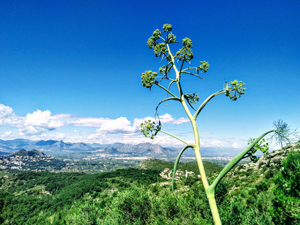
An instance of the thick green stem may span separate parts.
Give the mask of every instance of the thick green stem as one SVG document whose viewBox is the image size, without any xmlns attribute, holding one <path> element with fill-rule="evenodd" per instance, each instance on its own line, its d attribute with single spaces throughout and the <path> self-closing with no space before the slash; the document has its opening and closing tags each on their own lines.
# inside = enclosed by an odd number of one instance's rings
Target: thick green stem
<svg viewBox="0 0 300 225">
<path fill-rule="evenodd" d="M 179 72 L 175 64 L 173 55 L 171 54 L 170 49 L 168 43 L 167 45 L 169 55 L 173 64 L 173 68 L 176 74 L 176 81 L 182 105 L 187 115 L 191 122 L 193 129 L 195 141 L 195 145 L 192 145 L 195 152 L 195 154 L 200 174 L 203 184 L 205 190 L 206 192 L 209 187 L 209 186 L 204 167 L 200 152 L 200 143 L 199 134 L 197 126 L 196 121 L 198 115 L 205 106 L 209 100 L 216 96 L 216 95 L 220 94 L 224 92 L 224 90 L 222 90 L 212 95 L 207 99 L 205 101 L 199 108 L 196 112 L 194 116 L 191 113 L 186 103 L 186 101 L 180 83 L 182 68 Z M 210 206 L 215 223 L 215 224 L 220 225 L 221 223 L 216 204 L 214 196 L 209 198 L 208 198 L 210 205 Z M 180 153 L 179 157 L 178 158 L 178 162 L 181 155 L 186 149 L 185 147 Z M 174 179 L 176 171 L 174 169 L 173 174 L 173 179 Z"/>
<path fill-rule="evenodd" d="M 208 196 L 208 199 L 212 214 L 214 222 L 215 225 L 221 225 L 221 222 L 220 217 L 218 211 L 217 205 L 215 199 L 215 197 L 213 196 Z"/>
<path fill-rule="evenodd" d="M 209 186 L 206 175 L 203 163 L 200 152 L 200 147 L 198 146 L 200 145 L 194 147 L 194 148 L 196 159 L 198 166 L 200 174 L 203 184 L 205 191 Z"/>
<path fill-rule="evenodd" d="M 176 74 L 176 81 L 178 88 L 182 105 L 186 113 L 192 124 L 194 134 L 195 142 L 193 149 L 194 149 L 197 162 L 200 174 L 204 187 L 205 190 L 209 187 L 204 167 L 200 152 L 200 142 L 199 135 L 196 122 L 196 118 L 192 116 L 188 107 L 186 103 L 185 99 L 180 83 L 180 73 L 177 68 L 174 62 L 174 58 L 170 51 L 169 46 L 167 45 L 170 56 L 173 63 L 173 68 Z"/>
</svg>

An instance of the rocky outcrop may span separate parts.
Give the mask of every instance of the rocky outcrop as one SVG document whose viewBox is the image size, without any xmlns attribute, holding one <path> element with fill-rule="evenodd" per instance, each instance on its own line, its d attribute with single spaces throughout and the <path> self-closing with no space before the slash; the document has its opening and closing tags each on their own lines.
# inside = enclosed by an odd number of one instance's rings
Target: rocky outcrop
<svg viewBox="0 0 300 225">
<path fill-rule="evenodd" d="M 177 170 L 176 171 L 175 176 L 175 180 L 180 180 L 184 178 L 185 176 L 185 178 L 192 177 L 196 177 L 195 173 L 191 171 L 186 171 L 188 170 L 183 171 L 179 169 Z M 173 170 L 168 169 L 170 168 L 165 168 L 160 174 L 161 177 L 167 179 L 167 180 L 172 179 L 173 174 Z"/>
<path fill-rule="evenodd" d="M 249 170 L 250 169 L 257 170 L 263 167 L 281 166 L 282 164 L 282 160 L 286 158 L 287 154 L 291 151 L 300 151 L 300 143 L 296 143 L 294 144 L 288 145 L 283 148 L 272 152 L 267 155 L 260 157 L 258 161 L 256 162 L 252 162 L 246 163 L 239 165 L 239 170 L 240 172 Z"/>
</svg>

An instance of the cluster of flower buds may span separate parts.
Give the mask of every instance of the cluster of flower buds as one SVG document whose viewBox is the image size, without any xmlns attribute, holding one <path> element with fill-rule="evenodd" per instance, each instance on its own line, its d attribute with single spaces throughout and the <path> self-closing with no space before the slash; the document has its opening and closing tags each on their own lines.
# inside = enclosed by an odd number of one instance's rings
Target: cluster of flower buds
<svg viewBox="0 0 300 225">
<path fill-rule="evenodd" d="M 168 32 L 172 31 L 172 25 L 170 24 L 164 24 L 163 26 L 163 30 L 164 32 Z"/>
<path fill-rule="evenodd" d="M 176 37 L 174 34 L 170 33 L 168 33 L 172 31 L 172 25 L 170 24 L 165 24 L 163 25 L 163 29 L 164 30 L 160 31 L 157 29 L 153 32 L 152 36 L 148 39 L 147 43 L 149 48 L 152 49 L 154 49 L 154 52 L 156 57 L 160 57 L 161 56 L 167 52 L 166 44 L 174 43 L 178 43 L 176 41 Z M 160 37 L 163 41 L 164 40 L 161 36 L 162 32 L 167 32 L 167 36 L 165 41 L 161 43 L 158 43 L 157 41 Z"/>
<path fill-rule="evenodd" d="M 160 57 L 161 56 L 167 52 L 166 44 L 164 43 L 159 43 L 155 45 L 154 49 L 154 53 L 156 57 Z"/>
<path fill-rule="evenodd" d="M 173 43 L 177 43 L 176 40 L 176 36 L 174 34 L 170 33 L 168 33 L 172 31 L 172 25 L 170 24 L 164 24 L 163 27 L 163 32 L 167 32 L 167 36 L 166 41 L 167 44 Z"/>
<path fill-rule="evenodd" d="M 150 137 L 148 138 L 154 139 L 154 138 L 161 129 L 161 125 L 160 120 L 158 125 L 155 125 L 157 124 L 153 121 L 151 120 L 147 120 L 145 121 L 144 122 L 140 124 L 141 128 L 141 132 L 143 133 L 145 137 Z"/>
<path fill-rule="evenodd" d="M 234 101 L 241 97 L 245 92 L 246 88 L 243 88 L 246 84 L 241 81 L 233 80 L 235 81 L 230 82 L 230 86 L 226 81 L 225 94 L 225 96 L 227 96 L 232 100 Z"/>
<path fill-rule="evenodd" d="M 258 161 L 258 158 L 255 156 L 253 155 L 258 151 L 260 151 L 265 155 L 269 154 L 269 144 L 267 143 L 265 143 L 265 139 L 263 138 L 262 140 L 255 144 L 253 148 L 246 154 L 249 156 L 250 156 L 251 161 L 256 162 Z M 255 138 L 251 139 L 250 140 L 248 143 L 248 145 L 252 144 L 255 140 Z"/>
<path fill-rule="evenodd" d="M 184 95 L 187 100 L 191 103 L 197 103 L 199 101 L 199 97 L 197 93 L 193 93 L 191 94 L 186 94 Z"/>
<path fill-rule="evenodd" d="M 175 57 L 178 58 L 179 61 L 190 62 L 193 58 L 194 57 L 192 51 L 191 47 L 193 47 L 192 42 L 189 38 L 184 38 L 182 42 L 183 46 L 176 54 Z"/>
<path fill-rule="evenodd" d="M 209 69 L 210 68 L 210 64 L 208 62 L 204 61 L 200 61 L 200 64 L 202 64 L 198 67 L 197 67 L 196 71 L 197 69 L 197 72 L 198 74 L 200 70 L 201 73 L 206 73 Z"/>
<path fill-rule="evenodd" d="M 152 49 L 155 47 L 156 43 L 156 41 L 160 38 L 161 34 L 161 33 L 157 28 L 153 33 L 151 37 L 148 39 L 147 43 L 149 48 Z"/>
<path fill-rule="evenodd" d="M 168 34 L 166 43 L 167 41 L 168 44 L 173 43 L 177 43 L 176 38 L 176 36 L 174 34 L 170 33 L 171 34 Z"/>
<path fill-rule="evenodd" d="M 163 66 L 159 68 L 159 73 L 163 74 L 163 75 L 167 73 L 171 70 L 172 66 L 168 66 L 167 64 L 167 68 L 164 64 Z"/>
<path fill-rule="evenodd" d="M 151 88 L 154 83 L 155 83 L 155 79 L 157 76 L 158 75 L 157 72 L 153 72 L 150 70 L 148 71 L 144 71 L 146 72 L 142 73 L 141 79 L 142 81 L 142 85 L 147 88 Z"/>
</svg>

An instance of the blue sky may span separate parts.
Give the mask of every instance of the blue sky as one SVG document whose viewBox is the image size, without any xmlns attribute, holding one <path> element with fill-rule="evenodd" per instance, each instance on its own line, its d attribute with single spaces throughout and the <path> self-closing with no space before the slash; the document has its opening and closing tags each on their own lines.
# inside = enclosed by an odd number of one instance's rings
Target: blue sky
<svg viewBox="0 0 300 225">
<path fill-rule="evenodd" d="M 202 100 L 212 93 L 222 89 L 225 81 L 240 80 L 246 83 L 247 90 L 245 95 L 235 103 L 222 96 L 218 96 L 209 103 L 198 119 L 199 131 L 203 147 L 243 149 L 250 137 L 255 137 L 272 128 L 273 120 L 282 119 L 295 128 L 299 128 L 300 97 L 299 92 L 300 76 L 300 1 L 255 1 L 150 1 L 47 1 L 0 1 L 0 139 L 26 138 L 35 140 L 44 139 L 53 139 L 76 142 L 115 143 L 113 142 L 136 143 L 148 141 L 139 132 L 139 123 L 145 118 L 152 117 L 157 103 L 165 97 L 165 92 L 154 87 L 151 91 L 142 87 L 140 76 L 146 70 L 156 70 L 163 65 L 146 44 L 155 29 L 162 29 L 163 24 L 168 23 L 173 25 L 173 32 L 179 41 L 186 37 L 192 39 L 194 56 L 191 66 L 198 66 L 201 60 L 209 61 L 211 67 L 202 80 L 187 75 L 181 82 L 187 93 L 197 92 Z M 189 141 L 193 140 L 190 124 L 185 122 L 187 117 L 178 103 L 171 102 L 167 105 L 162 105 L 159 111 L 163 124 L 163 129 Z M 179 143 L 164 135 L 160 135 L 153 141 L 164 146 L 177 146 Z M 181 43 L 171 45 L 171 51 L 175 52 L 181 47 Z"/>
</svg>

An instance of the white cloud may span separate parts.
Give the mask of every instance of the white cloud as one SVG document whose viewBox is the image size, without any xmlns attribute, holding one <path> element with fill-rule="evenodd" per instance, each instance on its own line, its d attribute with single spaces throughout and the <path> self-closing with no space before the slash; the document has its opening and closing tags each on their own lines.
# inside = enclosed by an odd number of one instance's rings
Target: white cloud
<svg viewBox="0 0 300 225">
<path fill-rule="evenodd" d="M 126 117 L 120 117 L 116 119 L 110 119 L 106 120 L 98 130 L 98 131 L 103 132 L 111 133 L 122 132 L 126 133 L 129 132 L 134 132 L 135 130 L 136 129 L 132 126 L 131 125 L 130 127 L 131 123 Z"/>
<path fill-rule="evenodd" d="M 201 137 L 200 143 L 202 147 L 217 148 L 236 149 L 241 149 L 245 148 L 246 144 L 247 144 L 245 140 L 241 139 L 224 138 L 216 137 L 218 138 L 207 137 L 203 137 L 202 139 Z"/>
<path fill-rule="evenodd" d="M 70 123 L 70 115 L 68 114 L 57 114 L 52 116 L 50 111 L 48 110 L 44 111 L 38 110 L 32 113 L 28 113 L 22 120 L 23 122 L 18 124 L 19 132 L 19 134 L 25 136 L 40 135 L 44 133 L 64 126 Z"/>
<path fill-rule="evenodd" d="M 3 118 L 8 117 L 12 115 L 14 115 L 14 113 L 12 109 L 12 108 L 9 107 L 2 104 L 0 104 L 0 118 Z"/>
<path fill-rule="evenodd" d="M 111 120 L 110 119 L 104 118 L 92 118 L 88 117 L 90 118 L 73 118 L 73 119 L 70 123 L 76 126 L 91 127 L 101 127 L 107 120 Z"/>
<path fill-rule="evenodd" d="M 0 125 L 11 125 L 15 126 L 19 125 L 22 121 L 23 119 L 20 117 L 15 116 L 15 114 L 12 108 L 4 105 L 2 104 L 0 104 Z"/>
<path fill-rule="evenodd" d="M 32 126 L 41 127 L 47 129 L 53 129 L 61 127 L 69 123 L 68 121 L 70 116 L 71 115 L 65 114 L 59 114 L 52 116 L 51 117 L 51 112 L 48 110 L 44 111 L 38 110 L 32 113 L 33 114 L 28 113 L 25 118 L 25 122 L 24 125 L 27 126 Z"/>
<path fill-rule="evenodd" d="M 189 122 L 189 119 L 188 118 L 184 118 L 182 117 L 178 119 L 177 120 L 173 118 L 170 114 L 167 113 L 161 116 L 159 116 L 159 120 L 160 119 L 162 123 L 177 124 L 183 124 L 181 123 Z"/>
<path fill-rule="evenodd" d="M 236 141 L 234 143 L 233 141 L 232 147 L 235 149 L 237 149 L 241 147 L 240 143 L 239 145 Z"/>
<path fill-rule="evenodd" d="M 4 132 L 1 136 L 1 137 L 6 138 L 10 136 L 11 136 L 12 132 L 10 131 L 6 131 L 8 132 Z"/>
</svg>

